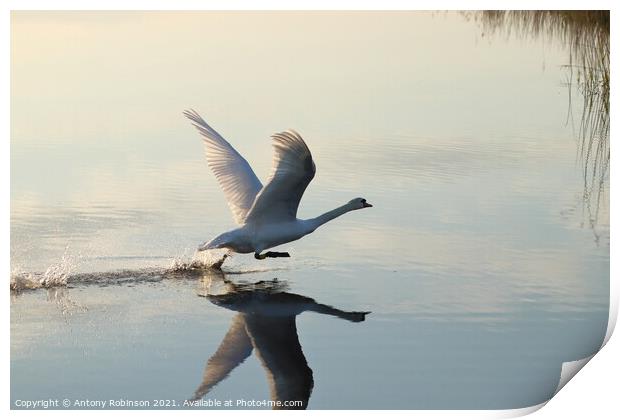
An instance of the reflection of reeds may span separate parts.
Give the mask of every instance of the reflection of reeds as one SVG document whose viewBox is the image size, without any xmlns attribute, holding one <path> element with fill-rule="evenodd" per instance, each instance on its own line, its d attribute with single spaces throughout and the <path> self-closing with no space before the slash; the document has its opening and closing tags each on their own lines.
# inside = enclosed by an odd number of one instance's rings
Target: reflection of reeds
<svg viewBox="0 0 620 420">
<path fill-rule="evenodd" d="M 610 53 L 609 42 L 610 18 L 609 11 L 481 11 L 473 14 L 474 18 L 481 22 L 485 33 L 504 31 L 507 35 L 514 33 L 520 36 L 547 36 L 552 39 L 557 40 L 568 48 L 570 55 L 569 64 L 566 66 L 569 72 L 569 95 L 574 81 L 583 98 L 579 135 L 581 142 L 580 154 L 583 162 L 584 176 L 584 201 L 588 208 L 594 203 L 595 209 L 590 212 L 590 223 L 596 223 L 599 206 L 608 176 L 610 154 L 609 143 L 609 90 L 610 84 L 609 59 Z"/>
</svg>

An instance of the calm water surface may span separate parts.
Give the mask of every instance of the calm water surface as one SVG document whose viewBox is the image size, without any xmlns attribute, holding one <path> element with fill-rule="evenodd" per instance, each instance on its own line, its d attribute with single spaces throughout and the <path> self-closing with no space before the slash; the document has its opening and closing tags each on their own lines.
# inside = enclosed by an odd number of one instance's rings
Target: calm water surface
<svg viewBox="0 0 620 420">
<path fill-rule="evenodd" d="M 560 44 L 533 39 L 483 37 L 479 26 L 457 14 L 402 13 L 14 13 L 12 19 L 11 258 L 12 280 L 50 278 L 68 281 L 66 286 L 13 293 L 11 305 L 11 405 L 18 399 L 169 399 L 268 400 L 273 396 L 306 400 L 308 408 L 517 408 L 540 403 L 553 395 L 563 362 L 583 358 L 600 348 L 607 325 L 609 297 L 609 250 L 608 195 L 604 193 L 595 227 L 590 226 L 578 153 L 577 124 L 568 114 L 567 53 Z M 299 217 L 310 218 L 361 195 L 374 205 L 373 209 L 347 214 L 298 242 L 277 248 L 293 258 L 259 261 L 245 255 L 234 256 L 223 265 L 224 272 L 166 272 L 174 261 L 190 261 L 196 245 L 234 226 L 224 198 L 203 157 L 201 140 L 180 112 L 192 106 L 243 154 L 263 180 L 270 170 L 270 134 L 291 127 L 303 134 L 314 156 L 318 173 L 301 201 Z M 573 109 L 582 106 L 574 93 Z M 227 367 L 239 363 L 226 379 Z"/>
</svg>

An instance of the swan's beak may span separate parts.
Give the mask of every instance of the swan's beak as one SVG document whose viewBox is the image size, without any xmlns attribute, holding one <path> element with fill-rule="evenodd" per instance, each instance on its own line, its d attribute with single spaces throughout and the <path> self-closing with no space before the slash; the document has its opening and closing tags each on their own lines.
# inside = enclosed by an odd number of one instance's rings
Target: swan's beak
<svg viewBox="0 0 620 420">
<path fill-rule="evenodd" d="M 369 207 L 373 207 L 373 205 L 369 203 L 365 202 L 363 204 L 363 208 Z"/>
</svg>

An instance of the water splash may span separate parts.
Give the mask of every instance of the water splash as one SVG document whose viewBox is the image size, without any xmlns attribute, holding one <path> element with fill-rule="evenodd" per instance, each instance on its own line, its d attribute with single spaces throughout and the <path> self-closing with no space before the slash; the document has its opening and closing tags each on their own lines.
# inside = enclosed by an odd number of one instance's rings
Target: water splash
<svg viewBox="0 0 620 420">
<path fill-rule="evenodd" d="M 81 259 L 81 255 L 73 255 L 69 253 L 69 246 L 67 246 L 59 262 L 51 265 L 42 273 L 33 273 L 23 272 L 16 268 L 11 274 L 10 285 L 10 289 L 16 291 L 28 289 L 49 288 L 53 287 L 66 286 L 68 277 L 77 269 L 79 260 Z"/>
<path fill-rule="evenodd" d="M 39 289 L 43 288 L 52 289 L 69 285 L 97 285 L 104 286 L 124 284 L 147 283 L 160 282 L 167 279 L 192 278 L 203 278 L 205 274 L 210 273 L 215 276 L 252 274 L 287 269 L 283 267 L 266 267 L 229 270 L 222 270 L 223 263 L 232 255 L 228 252 L 224 253 L 211 251 L 203 252 L 194 252 L 190 255 L 187 250 L 179 256 L 173 258 L 168 266 L 156 266 L 133 269 L 122 269 L 109 271 L 91 272 L 77 272 L 78 261 L 83 257 L 72 255 L 66 250 L 59 262 L 51 265 L 43 272 L 25 272 L 16 267 L 12 270 L 10 282 L 10 289 L 17 294 L 22 291 Z"/>
<path fill-rule="evenodd" d="M 219 270 L 227 258 L 231 256 L 230 252 L 226 251 L 223 255 L 219 255 L 214 252 L 208 250 L 203 252 L 196 251 L 188 258 L 185 254 L 179 257 L 175 257 L 168 269 L 174 272 L 179 272 L 196 270 L 213 269 Z"/>
<path fill-rule="evenodd" d="M 14 270 L 11 274 L 10 283 L 10 290 L 15 291 L 23 290 L 28 289 L 36 289 L 42 287 L 37 277 L 36 273 L 28 273 Z"/>
<path fill-rule="evenodd" d="M 66 286 L 68 277 L 78 266 L 79 255 L 74 256 L 69 253 L 69 248 L 67 245 L 59 263 L 50 265 L 39 280 L 41 286 L 46 287 Z"/>
</svg>

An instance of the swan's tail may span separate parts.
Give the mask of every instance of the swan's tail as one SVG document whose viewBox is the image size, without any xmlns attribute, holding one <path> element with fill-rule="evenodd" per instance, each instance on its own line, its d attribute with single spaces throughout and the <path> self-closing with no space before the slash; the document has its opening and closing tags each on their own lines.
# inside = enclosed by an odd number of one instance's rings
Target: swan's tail
<svg viewBox="0 0 620 420">
<path fill-rule="evenodd" d="M 198 247 L 198 251 L 203 251 L 211 249 L 228 248 L 230 244 L 230 236 L 228 231 L 207 242 L 205 242 Z"/>
<path fill-rule="evenodd" d="M 205 242 L 198 247 L 198 251 L 205 251 L 210 249 L 214 249 L 218 248 L 216 246 L 212 246 L 211 241 L 207 242 Z"/>
<path fill-rule="evenodd" d="M 212 249 L 217 249 L 221 247 L 216 244 L 214 244 L 214 240 L 210 240 L 212 241 L 205 242 L 201 244 L 198 248 L 198 251 L 204 251 Z"/>
</svg>

